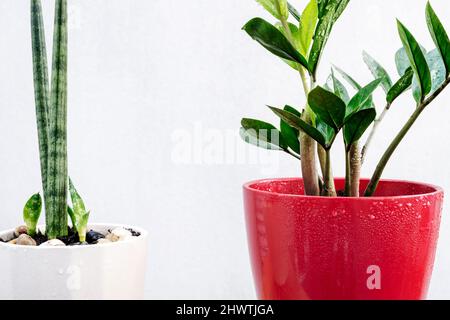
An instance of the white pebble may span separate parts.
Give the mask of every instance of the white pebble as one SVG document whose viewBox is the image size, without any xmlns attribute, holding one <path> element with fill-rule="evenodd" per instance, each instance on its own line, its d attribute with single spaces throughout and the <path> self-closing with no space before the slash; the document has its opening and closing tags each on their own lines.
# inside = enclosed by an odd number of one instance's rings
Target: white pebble
<svg viewBox="0 0 450 320">
<path fill-rule="evenodd" d="M 55 246 L 66 246 L 65 243 L 58 239 L 51 239 L 53 240 L 49 240 L 41 244 L 40 246 L 45 246 L 43 247 L 48 246 L 46 247 Z"/>
<path fill-rule="evenodd" d="M 129 240 L 132 236 L 132 233 L 129 231 L 121 227 L 120 227 L 113 229 L 105 238 L 113 242 Z"/>
</svg>

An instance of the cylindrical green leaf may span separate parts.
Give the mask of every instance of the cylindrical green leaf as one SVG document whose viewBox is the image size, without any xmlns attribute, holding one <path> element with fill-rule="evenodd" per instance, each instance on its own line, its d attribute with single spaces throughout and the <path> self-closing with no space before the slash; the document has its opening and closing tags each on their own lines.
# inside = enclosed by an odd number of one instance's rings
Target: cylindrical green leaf
<svg viewBox="0 0 450 320">
<path fill-rule="evenodd" d="M 49 93 L 47 55 L 46 51 L 45 36 L 42 13 L 41 0 L 31 0 L 31 28 L 33 67 L 36 117 L 37 122 L 40 158 L 42 183 L 45 197 L 47 186 L 48 146 L 48 115 Z"/>
<path fill-rule="evenodd" d="M 66 129 L 67 117 L 67 0 L 57 0 L 55 8 L 55 17 L 53 41 L 53 56 L 52 73 L 51 94 L 49 112 L 49 143 L 48 170 L 46 204 L 46 228 L 47 236 L 51 239 L 67 235 L 67 189 L 68 185 L 67 168 L 67 133 Z"/>
</svg>

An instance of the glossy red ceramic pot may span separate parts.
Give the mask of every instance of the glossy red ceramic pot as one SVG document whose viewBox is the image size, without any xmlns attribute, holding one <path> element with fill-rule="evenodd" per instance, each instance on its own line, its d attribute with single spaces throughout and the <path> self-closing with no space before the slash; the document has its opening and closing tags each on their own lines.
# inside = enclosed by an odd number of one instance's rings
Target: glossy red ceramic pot
<svg viewBox="0 0 450 320">
<path fill-rule="evenodd" d="M 303 183 L 301 179 L 275 179 L 251 182 L 244 185 L 244 200 L 249 247 L 256 289 L 259 299 L 425 299 L 432 272 L 439 230 L 443 199 L 443 189 L 431 185 L 404 181 L 382 180 L 374 197 L 366 198 L 341 198 L 310 197 L 303 195 Z M 336 179 L 336 186 L 339 191 L 344 188 L 344 179 Z M 360 186 L 363 190 L 369 181 L 363 180 Z"/>
</svg>

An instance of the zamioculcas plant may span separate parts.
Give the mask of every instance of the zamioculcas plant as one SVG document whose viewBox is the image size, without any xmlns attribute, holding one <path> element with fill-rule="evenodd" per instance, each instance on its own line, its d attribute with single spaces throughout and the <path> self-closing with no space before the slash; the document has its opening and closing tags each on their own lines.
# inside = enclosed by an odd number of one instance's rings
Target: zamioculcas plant
<svg viewBox="0 0 450 320">
<path fill-rule="evenodd" d="M 305 98 L 316 87 L 317 73 L 321 56 L 334 25 L 348 4 L 350 0 L 311 0 L 301 14 L 290 4 L 285 0 L 260 0 L 259 3 L 279 21 L 274 25 L 260 18 L 255 18 L 249 21 L 243 28 L 251 37 L 272 53 L 281 58 L 299 74 Z M 323 177 L 326 170 L 331 174 L 331 167 L 327 168 L 327 152 L 322 144 L 317 145 L 315 140 L 305 131 L 291 125 L 283 119 L 280 126 L 281 132 L 276 131 L 272 125 L 264 122 L 252 119 L 242 119 L 241 136 L 247 141 L 265 148 L 285 151 L 297 158 L 302 158 L 301 165 L 306 195 L 320 195 L 321 184 L 316 165 L 318 155 Z M 294 115 L 307 125 L 315 128 L 317 119 L 315 112 L 307 103 L 301 114 L 294 107 L 286 106 L 284 111 Z M 333 194 L 333 189 L 328 191 Z M 266 134 L 269 129 L 270 135 Z M 291 16 L 293 21 L 289 21 Z"/>
<path fill-rule="evenodd" d="M 31 26 L 36 115 L 38 132 L 42 183 L 46 222 L 46 235 L 49 240 L 68 236 L 68 198 L 67 133 L 67 0 L 56 0 L 55 5 L 54 31 L 53 38 L 53 52 L 51 76 L 51 83 L 49 83 L 45 37 L 41 4 L 41 0 L 31 0 Z M 86 232 L 87 222 L 89 214 L 85 212 L 84 205 L 75 188 L 71 185 L 71 193 L 74 210 L 72 217 L 73 227 L 78 231 L 80 240 L 84 241 Z M 24 218 L 31 234 L 36 233 L 36 225 L 41 209 L 41 198 L 38 193 L 30 199 L 24 209 Z"/>
<path fill-rule="evenodd" d="M 252 181 L 243 185 L 243 196 L 249 248 L 257 294 L 260 299 L 318 299 L 322 300 L 425 299 L 431 276 L 438 236 L 443 202 L 443 189 L 424 183 L 379 179 L 393 153 L 422 112 L 446 87 L 450 81 L 450 44 L 448 35 L 429 3 L 426 9 L 427 22 L 437 49 L 428 51 L 421 47 L 405 26 L 398 21 L 398 29 L 403 46 L 395 56 L 399 75 L 395 82 L 381 64 L 364 51 L 363 58 L 372 75 L 372 81 L 361 83 L 340 68 L 333 66 L 325 81 L 319 83 L 317 63 L 332 26 L 349 1 L 311 0 L 301 15 L 284 0 L 258 1 L 281 22 L 273 26 L 260 19 L 253 19 L 243 28 L 269 51 L 280 57 L 301 74 L 306 95 L 305 106 L 298 110 L 295 106 L 269 107 L 281 120 L 280 127 L 258 120 L 242 119 L 241 136 L 248 142 L 266 149 L 284 151 L 302 162 L 302 178 L 283 178 Z M 360 178 L 361 167 L 370 152 L 371 143 L 381 123 L 399 96 L 412 88 L 416 109 L 384 153 L 370 181 Z M 344 144 L 345 179 L 334 179 L 330 151 L 337 139 L 342 139 Z M 373 92 L 380 89 L 384 90 L 383 111 L 377 116 L 377 100 Z"/>
<path fill-rule="evenodd" d="M 384 153 L 365 191 L 364 196 L 372 196 L 375 192 L 383 171 L 397 147 L 425 108 L 446 88 L 450 81 L 450 44 L 448 36 L 442 24 L 429 3 L 426 8 L 426 21 L 436 48 L 428 52 L 416 40 L 409 30 L 398 20 L 398 30 L 403 47 L 396 53 L 396 63 L 400 78 L 394 83 L 384 68 L 365 51 L 362 58 L 375 79 L 366 85 L 362 85 L 338 67 L 334 67 L 324 86 L 317 86 L 317 69 L 320 57 L 334 24 L 350 1 L 341 0 L 311 0 L 301 15 L 292 6 L 283 0 L 258 1 L 279 21 L 275 26 L 257 17 L 244 26 L 245 31 L 272 53 L 280 57 L 300 74 L 307 99 L 306 105 L 301 111 L 288 105 L 283 108 L 269 107 L 281 119 L 280 130 L 266 122 L 247 118 L 242 120 L 241 136 L 248 142 L 267 149 L 284 151 L 301 160 L 305 192 L 308 195 L 334 196 L 338 195 L 360 197 L 360 170 L 379 125 L 397 98 L 405 92 L 412 88 L 416 109 Z M 336 190 L 331 164 L 330 151 L 337 136 L 341 131 L 344 140 L 346 165 L 345 190 Z M 383 112 L 377 118 L 376 105 L 372 95 L 379 86 L 386 94 Z M 356 91 L 352 98 L 344 84 L 338 78 L 337 73 Z M 372 125 L 371 131 L 364 145 L 360 143 L 361 138 Z M 321 171 L 321 176 L 316 171 L 316 153 Z M 288 21 L 291 15 L 295 24 Z"/>
</svg>

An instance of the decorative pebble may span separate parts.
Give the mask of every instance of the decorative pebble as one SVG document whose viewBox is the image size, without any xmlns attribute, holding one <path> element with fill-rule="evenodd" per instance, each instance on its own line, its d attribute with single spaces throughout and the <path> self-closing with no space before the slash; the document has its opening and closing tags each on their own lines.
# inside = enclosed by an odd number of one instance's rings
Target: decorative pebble
<svg viewBox="0 0 450 320">
<path fill-rule="evenodd" d="M 78 242 L 70 244 L 70 246 L 80 246 L 89 245 L 89 243 L 87 242 Z"/>
<path fill-rule="evenodd" d="M 23 226 L 19 226 L 15 229 L 14 234 L 15 237 L 19 237 L 22 234 L 27 234 L 28 231 L 26 226 L 22 225 Z"/>
<path fill-rule="evenodd" d="M 111 243 L 111 241 L 105 238 L 100 238 L 102 239 L 97 240 L 96 244 L 106 244 Z"/>
<path fill-rule="evenodd" d="M 118 241 L 118 238 L 111 233 L 108 233 L 105 238 L 107 240 L 111 242 L 115 242 Z"/>
<path fill-rule="evenodd" d="M 132 229 L 125 229 L 129 231 L 130 231 L 133 237 L 138 237 L 142 234 L 139 232 L 135 231 Z"/>
<path fill-rule="evenodd" d="M 94 243 L 101 239 L 105 238 L 106 237 L 102 234 L 98 232 L 91 230 L 86 235 L 86 241 L 89 243 Z"/>
<path fill-rule="evenodd" d="M 15 240 L 17 240 L 16 244 L 18 245 L 29 246 L 35 246 L 37 245 L 35 240 L 33 238 L 26 234 L 22 234 Z"/>
<path fill-rule="evenodd" d="M 40 246 L 49 247 L 62 246 L 66 246 L 65 243 L 58 239 L 51 239 L 53 240 L 49 240 L 41 244 Z"/>
<path fill-rule="evenodd" d="M 113 229 L 106 237 L 106 239 L 110 240 L 111 242 L 124 241 L 129 239 L 133 237 L 132 236 L 131 232 L 121 227 L 120 227 Z"/>
</svg>

